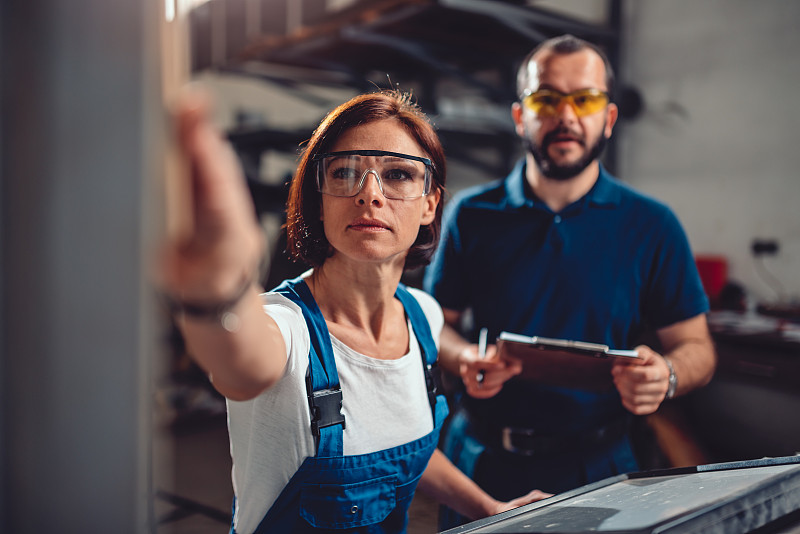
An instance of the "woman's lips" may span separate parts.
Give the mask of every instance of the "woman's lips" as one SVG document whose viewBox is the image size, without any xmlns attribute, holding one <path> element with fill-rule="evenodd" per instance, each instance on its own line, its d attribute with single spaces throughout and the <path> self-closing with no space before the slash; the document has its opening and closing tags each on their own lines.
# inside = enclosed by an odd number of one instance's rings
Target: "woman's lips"
<svg viewBox="0 0 800 534">
<path fill-rule="evenodd" d="M 380 221 L 374 220 L 369 220 L 359 219 L 350 224 L 349 227 L 350 228 L 361 231 L 378 231 L 389 230 L 388 226 Z"/>
</svg>

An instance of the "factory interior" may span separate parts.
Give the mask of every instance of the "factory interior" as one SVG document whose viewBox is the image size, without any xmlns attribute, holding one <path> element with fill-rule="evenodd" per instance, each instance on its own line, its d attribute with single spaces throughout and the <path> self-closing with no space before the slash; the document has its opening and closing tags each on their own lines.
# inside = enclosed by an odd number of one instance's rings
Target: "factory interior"
<svg viewBox="0 0 800 534">
<path fill-rule="evenodd" d="M 800 80 L 800 2 L 777 0 L 182 0 L 141 0 L 136 2 L 3 0 L 0 6 L 0 164 L 0 325 L 0 532 L 124 532 L 158 534 L 210 534 L 230 531 L 233 494 L 225 401 L 187 352 L 153 281 L 158 246 L 170 222 L 164 172 L 172 134 L 165 109 L 165 86 L 186 81 L 198 82 L 212 95 L 214 119 L 239 158 L 268 245 L 260 282 L 266 290 L 307 270 L 284 254 L 286 191 L 303 145 L 329 109 L 360 93 L 392 88 L 409 91 L 434 124 L 447 156 L 448 198 L 466 188 L 505 177 L 524 153 L 510 113 L 519 63 L 539 42 L 567 32 L 603 48 L 616 72 L 619 119 L 602 159 L 604 167 L 625 183 L 670 206 L 684 226 L 711 306 L 708 321 L 719 361 L 709 385 L 665 403 L 658 412 L 635 420 L 635 448 L 641 468 L 654 470 L 800 455 L 800 151 L 795 144 L 800 117 L 796 93 Z M 410 507 L 409 534 L 437 533 L 438 505 L 419 493 Z M 764 532 L 800 533 L 800 481 L 795 483 L 792 519 Z M 407 285 L 421 288 L 423 269 L 405 273 Z"/>
</svg>

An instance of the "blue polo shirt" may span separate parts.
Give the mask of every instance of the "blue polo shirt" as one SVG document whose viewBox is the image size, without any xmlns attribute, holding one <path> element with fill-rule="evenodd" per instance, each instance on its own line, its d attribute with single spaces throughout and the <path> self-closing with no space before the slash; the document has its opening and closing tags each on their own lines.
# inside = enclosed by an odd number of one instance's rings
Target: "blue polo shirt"
<svg viewBox="0 0 800 534">
<path fill-rule="evenodd" d="M 618 349 L 632 348 L 647 328 L 658 329 L 706 312 L 709 307 L 686 235 L 674 213 L 664 204 L 638 192 L 611 176 L 601 167 L 596 185 L 582 198 L 555 213 L 533 194 L 525 178 L 525 161 L 520 162 L 506 179 L 461 191 L 445 208 L 441 243 L 424 277 L 424 288 L 446 308 L 458 310 L 472 309 L 476 329 L 487 326 L 491 340 L 502 331 L 602 343 Z M 558 432 L 596 427 L 625 413 L 616 390 L 602 393 L 555 388 L 516 379 L 509 382 L 496 397 L 482 401 L 468 399 L 472 410 L 487 414 L 499 426 L 518 426 Z"/>
</svg>

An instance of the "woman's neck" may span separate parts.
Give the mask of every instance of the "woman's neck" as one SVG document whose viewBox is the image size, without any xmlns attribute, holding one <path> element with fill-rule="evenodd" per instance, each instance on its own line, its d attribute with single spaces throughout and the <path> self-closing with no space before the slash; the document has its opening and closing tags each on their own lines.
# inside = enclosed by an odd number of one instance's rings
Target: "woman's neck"
<svg viewBox="0 0 800 534">
<path fill-rule="evenodd" d="M 331 258 L 320 267 L 315 268 L 306 281 L 327 322 L 362 329 L 378 335 L 382 324 L 397 311 L 399 303 L 394 297 L 396 289 L 402 275 L 402 267 L 383 265 L 354 265 Z"/>
<path fill-rule="evenodd" d="M 328 260 L 322 267 L 314 269 L 306 281 L 326 321 L 330 334 L 352 349 L 364 355 L 379 359 L 399 359 L 408 352 L 409 336 L 405 314 L 402 304 L 394 296 L 402 271 L 402 267 L 393 269 L 361 265 L 354 269 Z"/>
</svg>

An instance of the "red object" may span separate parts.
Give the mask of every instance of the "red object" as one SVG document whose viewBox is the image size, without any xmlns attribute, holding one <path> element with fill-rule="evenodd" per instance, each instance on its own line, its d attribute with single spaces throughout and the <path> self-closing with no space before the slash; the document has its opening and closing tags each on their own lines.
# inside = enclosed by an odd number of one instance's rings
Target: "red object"
<svg viewBox="0 0 800 534">
<path fill-rule="evenodd" d="M 727 282 L 728 270 L 728 265 L 727 260 L 724 256 L 706 255 L 697 255 L 695 259 L 701 280 L 708 297 L 713 302 L 718 299 L 720 292 Z"/>
</svg>

